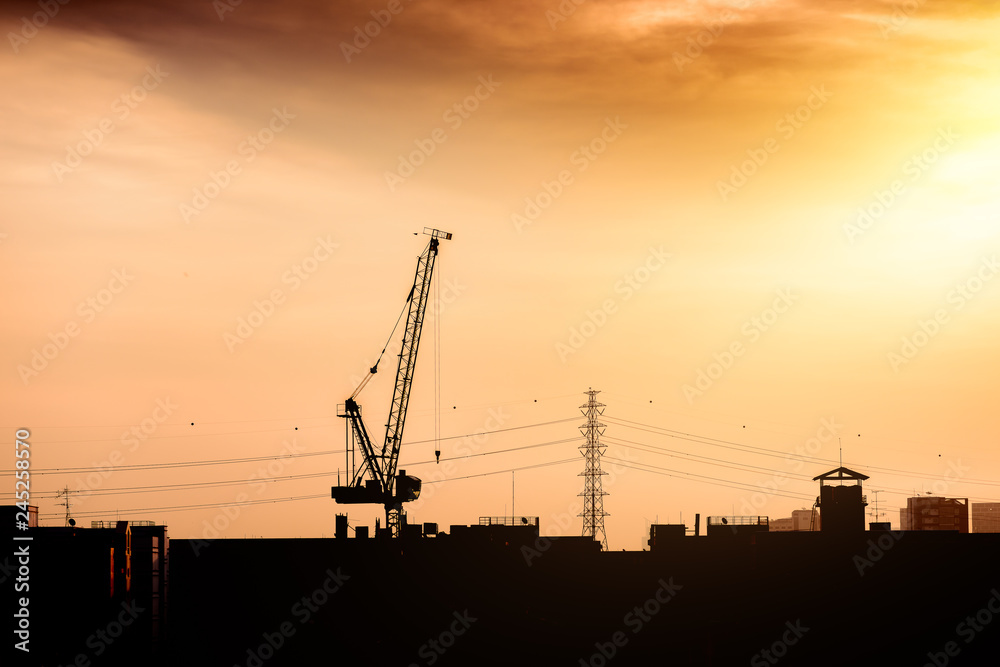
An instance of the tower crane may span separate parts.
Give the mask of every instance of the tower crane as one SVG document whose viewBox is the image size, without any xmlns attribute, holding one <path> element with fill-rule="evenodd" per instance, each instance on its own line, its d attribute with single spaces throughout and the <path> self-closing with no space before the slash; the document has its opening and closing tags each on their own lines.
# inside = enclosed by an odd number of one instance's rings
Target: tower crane
<svg viewBox="0 0 1000 667">
<path fill-rule="evenodd" d="M 381 503 L 386 510 L 386 525 L 392 538 L 400 537 L 405 516 L 401 504 L 418 499 L 421 489 L 421 480 L 397 468 L 407 409 L 434 266 L 440 240 L 450 240 L 453 234 L 426 227 L 423 232 L 431 237 L 422 254 L 418 257 L 415 278 L 407 300 L 408 305 L 405 331 L 403 337 L 392 401 L 386 427 L 385 440 L 380 449 L 376 448 L 363 421 L 361 407 L 355 399 L 377 371 L 378 360 L 350 397 L 338 409 L 338 417 L 346 418 L 351 442 L 349 452 L 361 451 L 362 463 L 360 467 L 351 465 L 350 481 L 347 486 L 335 486 L 331 489 L 334 502 L 345 504 Z"/>
</svg>

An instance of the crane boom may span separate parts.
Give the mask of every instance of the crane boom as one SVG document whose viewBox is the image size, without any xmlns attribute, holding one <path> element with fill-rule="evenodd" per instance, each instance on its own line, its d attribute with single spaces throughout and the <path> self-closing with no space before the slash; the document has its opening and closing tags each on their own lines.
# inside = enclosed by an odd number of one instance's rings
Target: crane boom
<svg viewBox="0 0 1000 667">
<path fill-rule="evenodd" d="M 408 297 L 408 310 L 391 406 L 386 428 L 385 440 L 380 452 L 376 452 L 361 415 L 361 407 L 355 400 L 360 388 L 347 400 L 337 415 L 348 419 L 351 441 L 362 453 L 362 466 L 354 472 L 349 486 L 332 487 L 332 498 L 339 503 L 382 503 L 386 510 L 386 523 L 392 537 L 398 537 L 402 529 L 403 516 L 402 503 L 417 499 L 422 484 L 418 478 L 406 475 L 404 470 L 396 473 L 421 334 L 440 239 L 451 239 L 451 233 L 425 228 L 424 232 L 432 237 L 418 260 L 414 282 Z M 377 362 L 369 376 L 377 371 Z"/>
<path fill-rule="evenodd" d="M 383 449 L 383 457 L 388 452 L 386 475 L 391 479 L 395 474 L 418 351 L 434 265 L 438 251 L 438 237 L 433 235 L 424 252 L 418 259 L 413 288 L 409 302 L 409 306 L 397 371 L 396 380 Z"/>
</svg>

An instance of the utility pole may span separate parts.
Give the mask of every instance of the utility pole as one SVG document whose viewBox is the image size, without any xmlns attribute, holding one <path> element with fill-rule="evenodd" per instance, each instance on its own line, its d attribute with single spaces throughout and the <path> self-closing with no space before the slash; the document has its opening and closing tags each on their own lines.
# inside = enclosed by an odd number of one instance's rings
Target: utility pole
<svg viewBox="0 0 1000 667">
<path fill-rule="evenodd" d="M 514 503 L 515 493 L 515 486 L 514 488 L 515 480 L 515 473 L 512 469 L 512 495 L 511 512 L 511 516 L 514 517 L 515 515 Z"/>
<path fill-rule="evenodd" d="M 57 493 L 56 497 L 63 497 L 65 498 L 64 502 L 57 504 L 66 507 L 65 522 L 65 526 L 71 526 L 71 512 L 70 491 L 67 485 L 63 490 Z"/>
<path fill-rule="evenodd" d="M 874 521 L 879 523 L 878 501 L 878 494 L 884 491 L 880 490 L 873 490 L 872 492 L 875 498 L 874 507 Z"/>
<path fill-rule="evenodd" d="M 580 495 L 584 498 L 583 512 L 579 516 L 583 517 L 583 536 L 590 536 L 600 541 L 602 550 L 607 550 L 607 542 L 604 521 L 604 517 L 609 515 L 604 511 L 603 498 L 607 493 L 602 490 L 602 476 L 608 474 L 601 470 L 601 457 L 607 447 L 600 443 L 600 436 L 604 434 L 605 424 L 599 422 L 599 418 L 604 412 L 604 404 L 597 402 L 596 396 L 600 391 L 590 389 L 586 393 L 589 398 L 588 402 L 580 407 L 582 412 L 587 418 L 587 423 L 579 428 L 585 437 L 585 442 L 579 447 L 585 459 L 585 471 L 579 475 L 585 477 L 584 490 Z"/>
</svg>

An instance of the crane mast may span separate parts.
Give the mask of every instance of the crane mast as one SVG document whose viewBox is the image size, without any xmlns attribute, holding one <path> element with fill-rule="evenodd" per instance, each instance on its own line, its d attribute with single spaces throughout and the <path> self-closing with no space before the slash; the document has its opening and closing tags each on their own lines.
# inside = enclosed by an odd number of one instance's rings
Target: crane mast
<svg viewBox="0 0 1000 667">
<path fill-rule="evenodd" d="M 406 322 L 384 442 L 380 451 L 376 450 L 362 418 L 361 407 L 355 399 L 377 369 L 377 363 L 355 391 L 338 410 L 338 416 L 347 419 L 352 449 L 361 449 L 362 465 L 353 471 L 349 485 L 332 487 L 332 498 L 339 503 L 382 503 L 386 511 L 386 525 L 392 538 L 399 537 L 405 515 L 401 503 L 415 500 L 420 494 L 421 482 L 418 478 L 406 475 L 404 471 L 396 472 L 422 329 L 440 239 L 450 240 L 453 235 L 434 229 L 425 228 L 424 233 L 432 237 L 418 260 L 414 282 L 408 297 Z"/>
</svg>

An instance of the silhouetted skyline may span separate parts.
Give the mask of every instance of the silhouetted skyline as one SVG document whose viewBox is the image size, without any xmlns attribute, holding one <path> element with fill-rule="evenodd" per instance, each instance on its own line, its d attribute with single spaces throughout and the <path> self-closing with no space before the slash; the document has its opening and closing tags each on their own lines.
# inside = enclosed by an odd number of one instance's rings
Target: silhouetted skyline
<svg viewBox="0 0 1000 667">
<path fill-rule="evenodd" d="M 400 662 L 430 662 L 440 637 L 456 642 L 446 661 L 526 635 L 538 661 L 623 662 L 667 655 L 687 663 L 826 660 L 840 616 L 868 614 L 900 637 L 912 662 L 950 654 L 947 642 L 966 642 L 955 623 L 989 603 L 989 508 L 1000 503 L 994 411 L 1000 230 L 997 6 L 971 0 L 937 3 L 775 0 L 526 2 L 374 0 L 370 3 L 152 2 L 19 0 L 0 7 L 0 65 L 7 87 L 0 130 L 0 233 L 3 430 L 14 444 L 0 466 L 0 505 L 22 504 L 8 531 L 51 535 L 52 553 L 36 548 L 43 606 L 74 598 L 64 617 L 80 620 L 92 597 L 107 614 L 124 613 L 122 549 L 142 535 L 142 561 L 162 553 L 143 521 L 166 528 L 175 547 L 171 577 L 184 632 L 206 640 L 205 660 L 251 665 L 263 632 L 287 638 L 281 655 L 303 658 L 324 640 L 385 639 L 351 621 L 315 621 L 321 611 L 378 608 L 378 620 L 420 617 L 390 647 Z M 581 432 L 587 391 L 600 391 L 600 476 Z M 450 233 L 426 285 L 416 260 L 428 243 L 425 228 Z M 573 592 L 588 563 L 615 589 L 583 603 Z M 74 566 L 79 596 L 57 588 L 58 556 L 90 549 Z M 412 543 L 399 549 L 412 575 L 395 582 L 396 548 L 378 540 L 388 526 Z M 301 623 L 291 605 L 312 592 L 334 601 Z M 417 362 L 411 358 L 414 294 L 426 319 Z M 919 592 L 912 583 L 935 557 L 945 564 Z M 708 532 L 737 535 L 731 553 L 711 547 Z M 903 626 L 913 609 L 928 614 L 929 634 Z M 520 539 L 541 555 L 538 566 L 523 562 Z M 584 532 L 597 533 L 608 552 L 595 554 Z M 206 615 L 230 604 L 217 629 Z M 213 631 L 240 646 L 210 645 Z M 265 581 L 259 599 L 242 581 Z M 837 468 L 853 479 L 816 479 Z M 85 640 L 100 627 L 72 626 Z M 534 540 L 562 536 L 544 550 Z M 201 596 L 216 584 L 222 600 Z"/>
</svg>

